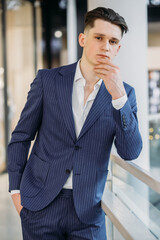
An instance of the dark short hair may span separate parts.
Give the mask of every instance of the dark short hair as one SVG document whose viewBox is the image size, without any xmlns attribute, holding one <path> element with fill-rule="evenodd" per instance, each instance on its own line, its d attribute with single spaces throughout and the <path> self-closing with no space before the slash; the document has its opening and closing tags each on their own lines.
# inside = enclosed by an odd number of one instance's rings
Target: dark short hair
<svg viewBox="0 0 160 240">
<path fill-rule="evenodd" d="M 127 33 L 128 29 L 128 27 L 126 23 L 124 18 L 114 11 L 113 9 L 101 7 L 99 7 L 87 12 L 85 16 L 85 18 L 84 29 L 89 26 L 92 28 L 96 19 L 101 19 L 107 21 L 120 27 L 122 31 L 122 37 L 124 32 Z"/>
</svg>

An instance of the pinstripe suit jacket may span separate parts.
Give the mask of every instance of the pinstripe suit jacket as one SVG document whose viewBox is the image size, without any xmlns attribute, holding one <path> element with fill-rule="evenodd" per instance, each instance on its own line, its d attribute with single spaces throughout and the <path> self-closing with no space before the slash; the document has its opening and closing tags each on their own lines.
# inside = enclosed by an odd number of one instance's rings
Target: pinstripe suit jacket
<svg viewBox="0 0 160 240">
<path fill-rule="evenodd" d="M 21 114 L 20 119 L 13 133 L 8 148 L 9 191 L 16 189 L 20 189 L 21 195 L 21 202 L 23 206 L 33 211 L 36 211 L 44 208 L 57 196 L 67 179 L 71 170 L 73 169 L 73 195 L 75 207 L 77 214 L 82 221 L 88 223 L 94 223 L 100 221 L 103 214 L 100 205 L 101 200 L 107 175 L 108 163 L 112 144 L 114 139 L 117 150 L 120 156 L 124 159 L 130 160 L 138 157 L 142 147 L 141 137 L 139 132 L 136 114 L 137 110 L 134 88 L 125 83 L 124 84 L 128 96 L 128 100 L 122 109 L 116 110 L 112 107 L 111 96 L 106 89 L 103 82 L 85 122 L 78 138 L 76 138 L 72 108 L 72 89 L 76 67 L 76 63 L 70 65 L 50 70 L 40 70 L 32 84 L 28 94 L 27 101 Z M 31 141 L 36 137 L 35 142 L 28 160 L 28 154 Z"/>
</svg>

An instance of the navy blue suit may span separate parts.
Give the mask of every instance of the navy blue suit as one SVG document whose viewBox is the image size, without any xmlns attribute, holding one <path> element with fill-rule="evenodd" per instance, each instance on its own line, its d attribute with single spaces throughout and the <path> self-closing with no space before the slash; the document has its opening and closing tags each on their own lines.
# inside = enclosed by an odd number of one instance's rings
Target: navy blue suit
<svg viewBox="0 0 160 240">
<path fill-rule="evenodd" d="M 103 215 L 100 205 L 108 170 L 108 165 L 111 147 L 114 140 L 119 155 L 126 160 L 131 160 L 137 158 L 140 153 L 142 147 L 142 143 L 136 115 L 137 111 L 135 92 L 133 88 L 124 82 L 124 84 L 128 97 L 126 104 L 119 110 L 114 109 L 111 102 L 112 99 L 103 82 L 80 133 L 77 139 L 75 132 L 73 115 L 72 110 L 72 92 L 76 63 L 55 69 L 45 70 L 40 70 L 37 75 L 31 86 L 25 106 L 23 110 L 19 121 L 13 133 L 8 149 L 9 190 L 20 189 L 21 195 L 21 202 L 24 207 L 32 211 L 40 210 L 44 208 L 54 200 L 62 188 L 68 177 L 71 170 L 73 169 L 73 198 L 76 212 L 80 220 L 85 223 L 96 223 L 100 221 Z M 35 138 L 35 142 L 28 161 L 27 161 L 30 144 Z"/>
</svg>

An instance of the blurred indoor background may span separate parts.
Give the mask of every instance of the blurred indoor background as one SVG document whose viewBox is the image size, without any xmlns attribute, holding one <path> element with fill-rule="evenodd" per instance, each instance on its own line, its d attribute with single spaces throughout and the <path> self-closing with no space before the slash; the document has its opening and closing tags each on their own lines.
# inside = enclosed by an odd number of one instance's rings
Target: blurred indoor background
<svg viewBox="0 0 160 240">
<path fill-rule="evenodd" d="M 0 0 L 0 240 L 17 240 L 22 239 L 20 227 L 20 219 L 13 206 L 8 192 L 7 159 L 6 149 L 12 132 L 18 120 L 23 107 L 26 101 L 28 91 L 38 69 L 47 68 L 52 68 L 75 62 L 81 57 L 82 51 L 78 43 L 78 34 L 83 31 L 84 23 L 84 15 L 87 11 L 99 6 L 110 7 L 125 17 L 129 27 L 129 31 L 122 41 L 122 49 L 116 60 L 116 64 L 120 66 L 124 80 L 135 88 L 137 98 L 139 125 L 143 140 L 143 150 L 140 156 L 135 162 L 138 166 L 148 172 L 160 183 L 160 91 L 160 0 L 69 0 Z M 131 211 L 137 210 L 133 205 L 132 194 L 129 199 L 124 197 L 130 186 L 132 190 L 137 192 L 137 199 L 142 198 L 139 202 L 139 209 L 135 214 L 143 223 L 156 239 L 160 239 L 160 193 L 155 191 L 149 187 L 140 183 L 126 172 L 112 164 L 111 169 L 112 190 Z M 109 229 L 107 234 L 111 234 L 108 240 L 117 240 L 124 239 L 124 236 L 113 226 L 113 222 L 108 222 Z M 139 212 L 144 202 L 146 202 L 146 207 L 142 213 Z"/>
</svg>

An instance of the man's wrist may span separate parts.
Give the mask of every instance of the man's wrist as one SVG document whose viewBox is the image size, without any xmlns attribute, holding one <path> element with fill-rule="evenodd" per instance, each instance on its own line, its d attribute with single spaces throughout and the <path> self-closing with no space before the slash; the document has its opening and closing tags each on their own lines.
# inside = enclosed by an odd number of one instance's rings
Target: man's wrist
<svg viewBox="0 0 160 240">
<path fill-rule="evenodd" d="M 124 96 L 125 94 L 126 96 L 126 92 L 125 89 L 121 89 L 121 90 L 113 92 L 111 95 L 112 95 L 112 100 L 116 100 Z"/>
<path fill-rule="evenodd" d="M 112 100 L 112 104 L 115 109 L 118 110 L 122 108 L 125 104 L 127 100 L 128 99 L 126 93 L 125 95 L 115 100 Z"/>
</svg>

